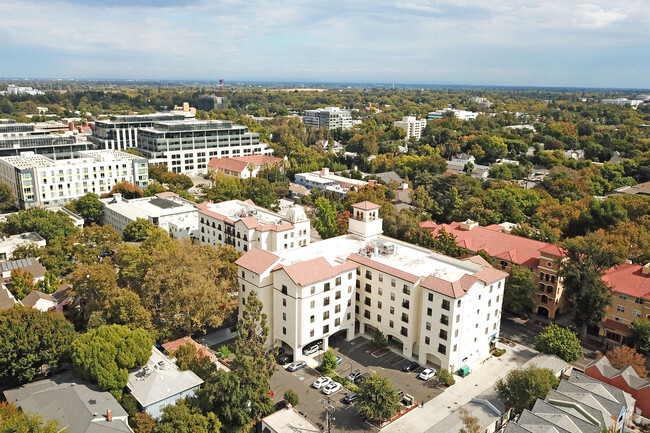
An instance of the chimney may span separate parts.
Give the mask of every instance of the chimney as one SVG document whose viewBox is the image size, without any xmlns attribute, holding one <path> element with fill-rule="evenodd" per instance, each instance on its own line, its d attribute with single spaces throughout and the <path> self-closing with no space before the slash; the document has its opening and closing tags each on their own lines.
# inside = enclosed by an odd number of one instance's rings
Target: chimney
<svg viewBox="0 0 650 433">
<path fill-rule="evenodd" d="M 326 176 L 329 175 L 329 168 L 325 167 L 323 167 L 321 173 L 322 176 Z"/>
<path fill-rule="evenodd" d="M 107 409 L 107 421 L 112 422 L 113 418 L 112 415 L 112 411 L 109 407 L 109 409 Z"/>
</svg>

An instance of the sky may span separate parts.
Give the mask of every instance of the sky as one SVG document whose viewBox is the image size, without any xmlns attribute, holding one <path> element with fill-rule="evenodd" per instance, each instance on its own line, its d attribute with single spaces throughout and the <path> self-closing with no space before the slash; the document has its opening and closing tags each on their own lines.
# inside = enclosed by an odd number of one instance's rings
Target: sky
<svg viewBox="0 0 650 433">
<path fill-rule="evenodd" d="M 0 5 L 0 78 L 41 78 L 184 79 L 188 80 L 269 81 L 396 83 L 527 86 L 650 88 L 650 0 L 439 0 L 435 1 L 329 0 L 182 0 L 1 0 Z"/>
</svg>

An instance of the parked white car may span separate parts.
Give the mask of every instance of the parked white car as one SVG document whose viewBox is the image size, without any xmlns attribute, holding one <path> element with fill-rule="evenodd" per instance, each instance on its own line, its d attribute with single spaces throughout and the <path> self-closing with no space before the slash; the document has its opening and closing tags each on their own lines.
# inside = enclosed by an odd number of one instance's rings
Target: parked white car
<svg viewBox="0 0 650 433">
<path fill-rule="evenodd" d="M 332 381 L 322 389 L 322 393 L 326 395 L 330 395 L 333 394 L 342 388 L 342 386 L 340 383 Z"/>
<path fill-rule="evenodd" d="M 312 387 L 316 389 L 320 389 L 326 386 L 332 382 L 332 379 L 329 377 L 319 377 L 312 385 Z"/>
<path fill-rule="evenodd" d="M 434 377 L 436 373 L 436 371 L 437 370 L 428 368 L 424 370 L 418 375 L 418 378 L 426 381 Z"/>
</svg>

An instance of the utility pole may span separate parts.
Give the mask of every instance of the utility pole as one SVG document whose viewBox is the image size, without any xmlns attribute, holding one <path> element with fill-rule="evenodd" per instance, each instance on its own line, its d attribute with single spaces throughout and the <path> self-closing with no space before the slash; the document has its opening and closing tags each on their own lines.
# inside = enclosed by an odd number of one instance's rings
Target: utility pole
<svg viewBox="0 0 650 433">
<path fill-rule="evenodd" d="M 321 400 L 321 404 L 326 408 L 326 420 L 324 433 L 330 433 L 332 428 L 332 421 L 335 420 L 332 416 L 332 415 L 334 408 L 330 401 L 330 397 L 328 396 L 325 400 Z"/>
</svg>

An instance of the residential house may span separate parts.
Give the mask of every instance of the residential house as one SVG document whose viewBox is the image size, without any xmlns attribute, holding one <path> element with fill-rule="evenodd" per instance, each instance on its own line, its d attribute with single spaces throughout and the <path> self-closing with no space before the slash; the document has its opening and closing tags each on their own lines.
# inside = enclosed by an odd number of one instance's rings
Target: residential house
<svg viewBox="0 0 650 433">
<path fill-rule="evenodd" d="M 311 422 L 292 407 L 289 404 L 287 407 L 270 415 L 267 416 L 261 420 L 261 425 L 260 429 L 261 433 L 320 433 L 322 430 Z"/>
<path fill-rule="evenodd" d="M 629 332 L 629 326 L 635 319 L 650 318 L 650 263 L 644 266 L 626 263 L 611 268 L 602 276 L 602 280 L 612 289 L 612 305 L 607 306 L 606 315 L 603 321 L 599 326 L 599 333 L 608 343 L 621 344 Z"/>
<path fill-rule="evenodd" d="M 43 312 L 50 311 L 55 311 L 57 306 L 57 301 L 52 295 L 44 293 L 38 290 L 33 290 L 21 301 L 24 306 L 36 309 Z"/>
<path fill-rule="evenodd" d="M 230 371 L 230 368 L 225 365 L 218 357 L 204 346 L 194 340 L 190 337 L 182 337 L 182 338 L 162 344 L 162 346 L 167 353 L 171 355 L 182 346 L 187 343 L 191 344 L 196 348 L 197 352 L 197 358 L 201 358 L 206 357 L 218 367 L 216 368 L 226 371 Z"/>
<path fill-rule="evenodd" d="M 21 302 L 15 298 L 10 290 L 3 284 L 0 287 L 0 311 L 6 310 L 12 308 L 17 304 L 21 304 Z"/>
<path fill-rule="evenodd" d="M 45 420 L 57 420 L 61 430 L 70 433 L 133 433 L 128 423 L 128 414 L 110 393 L 99 389 L 96 385 L 88 383 L 79 378 L 72 370 L 46 379 L 30 383 L 17 388 L 4 391 L 4 395 L 7 401 L 19 407 L 24 411 L 34 413 L 40 416 Z"/>
<path fill-rule="evenodd" d="M 420 222 L 421 227 L 429 228 L 435 236 L 439 230 L 443 229 L 448 233 L 454 235 L 458 246 L 476 253 L 482 250 L 491 256 L 495 265 L 501 269 L 508 271 L 512 265 L 518 265 L 531 271 L 534 275 L 534 281 L 538 289 L 534 295 L 535 304 L 534 313 L 554 319 L 560 314 L 568 312 L 570 308 L 570 303 L 563 295 L 564 289 L 558 276 L 559 266 L 563 258 L 563 251 L 556 245 L 510 234 L 500 225 L 492 225 L 484 228 L 473 221 L 467 221 L 436 225 L 430 222 Z"/>
<path fill-rule="evenodd" d="M 613 386 L 631 395 L 636 401 L 636 413 L 640 414 L 646 418 L 650 418 L 650 380 L 641 378 L 631 366 L 621 369 L 614 368 L 605 355 L 593 361 L 585 367 L 584 373 L 588 376 Z"/>
<path fill-rule="evenodd" d="M 180 399 L 193 396 L 203 382 L 196 374 L 189 370 L 181 371 L 172 360 L 153 347 L 151 356 L 146 365 L 131 371 L 128 376 L 127 389 L 134 396 L 141 408 L 157 420 L 161 418 L 164 408 L 168 405 L 173 404 Z"/>
</svg>

